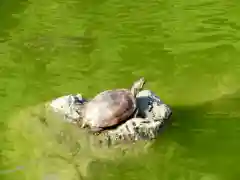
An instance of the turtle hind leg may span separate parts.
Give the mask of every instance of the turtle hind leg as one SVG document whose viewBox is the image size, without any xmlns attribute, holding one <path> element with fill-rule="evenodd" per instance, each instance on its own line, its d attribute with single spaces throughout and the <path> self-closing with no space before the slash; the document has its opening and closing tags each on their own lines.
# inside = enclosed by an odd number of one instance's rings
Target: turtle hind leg
<svg viewBox="0 0 240 180">
<path fill-rule="evenodd" d="M 86 123 L 82 123 L 81 125 L 81 129 L 82 127 L 83 129 L 87 127 L 87 124 Z"/>
<path fill-rule="evenodd" d="M 91 127 L 89 130 L 90 133 L 95 135 L 99 135 L 103 130 L 103 128 L 99 127 Z"/>
</svg>

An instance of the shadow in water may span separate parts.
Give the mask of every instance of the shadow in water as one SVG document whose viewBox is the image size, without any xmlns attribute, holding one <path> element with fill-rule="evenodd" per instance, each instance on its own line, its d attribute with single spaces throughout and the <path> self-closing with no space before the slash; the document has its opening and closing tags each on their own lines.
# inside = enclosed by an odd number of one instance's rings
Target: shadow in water
<svg viewBox="0 0 240 180">
<path fill-rule="evenodd" d="M 202 171 L 217 174 L 224 179 L 234 179 L 240 176 L 237 166 L 240 159 L 238 155 L 240 151 L 240 147 L 238 141 L 240 137 L 240 114 L 239 110 L 240 104 L 240 90 L 235 93 L 229 95 L 225 95 L 218 99 L 195 106 L 191 106 L 173 107 L 173 115 L 170 124 L 163 135 L 156 142 L 153 147 L 155 153 L 162 149 L 162 145 L 168 147 L 169 142 L 178 144 L 181 150 L 181 158 L 186 160 L 186 165 L 188 160 L 192 162 L 187 165 Z"/>
</svg>

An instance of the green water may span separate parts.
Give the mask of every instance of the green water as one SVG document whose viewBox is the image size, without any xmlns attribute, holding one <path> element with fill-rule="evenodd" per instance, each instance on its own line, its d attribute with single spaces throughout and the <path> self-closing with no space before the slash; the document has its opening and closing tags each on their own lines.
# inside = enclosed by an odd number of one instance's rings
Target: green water
<svg viewBox="0 0 240 180">
<path fill-rule="evenodd" d="M 106 88 L 123 87 L 129 86 L 137 77 L 144 76 L 148 81 L 147 86 L 158 94 L 164 101 L 172 106 L 173 110 L 172 121 L 164 132 L 152 145 L 147 154 L 116 161 L 104 160 L 91 162 L 89 179 L 163 180 L 238 180 L 240 176 L 239 165 L 240 155 L 240 146 L 238 142 L 240 135 L 240 83 L 240 5 L 238 1 L 210 0 L 181 1 L 175 0 L 141 0 L 137 1 L 123 0 L 70 0 L 66 1 L 56 0 L 0 0 L 0 86 L 1 148 L 2 170 L 22 163 L 17 155 L 10 157 L 5 154 L 15 148 L 11 145 L 18 141 L 17 152 L 22 142 L 16 138 L 5 140 L 9 133 L 8 124 L 12 114 L 22 108 L 35 105 L 61 95 L 78 92 L 91 96 Z M 2 173 L 2 179 L 20 179 L 20 174 L 29 172 L 22 172 Z M 31 145 L 21 145 L 30 152 Z M 11 163 L 11 158 L 19 162 L 15 164 Z M 38 179 L 38 174 L 31 178 Z"/>
</svg>

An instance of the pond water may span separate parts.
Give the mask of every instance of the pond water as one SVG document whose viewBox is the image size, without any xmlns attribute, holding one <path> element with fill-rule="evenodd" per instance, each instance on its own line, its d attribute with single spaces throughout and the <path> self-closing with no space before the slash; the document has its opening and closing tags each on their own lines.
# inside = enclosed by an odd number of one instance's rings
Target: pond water
<svg viewBox="0 0 240 180">
<path fill-rule="evenodd" d="M 17 166 L 27 159 L 42 156 L 34 147 L 39 148 L 38 140 L 33 129 L 24 136 L 20 134 L 26 130 L 11 116 L 16 112 L 59 96 L 71 93 L 81 93 L 87 96 L 92 96 L 104 89 L 120 87 L 129 87 L 133 81 L 142 76 L 148 80 L 147 87 L 155 92 L 168 104 L 173 108 L 173 116 L 171 122 L 162 134 L 148 149 L 147 153 L 126 157 L 122 155 L 116 160 L 105 159 L 95 160 L 89 163 L 89 174 L 86 178 L 91 179 L 106 180 L 114 179 L 143 180 L 147 179 L 156 180 L 233 180 L 239 177 L 240 146 L 238 142 L 240 135 L 240 115 L 239 111 L 240 103 L 240 40 L 240 4 L 235 0 L 230 1 L 222 0 L 197 0 L 193 1 L 163 0 L 141 0 L 137 1 L 121 0 L 70 0 L 66 1 L 56 0 L 0 0 L 0 99 L 1 157 L 2 163 L 0 171 L 1 179 L 48 179 L 54 180 L 70 178 L 69 174 L 75 174 L 79 167 L 65 169 L 72 169 L 65 175 L 59 176 L 53 173 L 42 177 L 43 167 L 47 164 L 33 165 L 29 170 L 20 168 L 16 171 L 5 171 L 11 167 Z M 63 166 L 60 172 L 66 173 Z M 82 179 L 78 176 L 74 179 Z M 34 157 L 33 153 L 39 154 Z"/>
</svg>

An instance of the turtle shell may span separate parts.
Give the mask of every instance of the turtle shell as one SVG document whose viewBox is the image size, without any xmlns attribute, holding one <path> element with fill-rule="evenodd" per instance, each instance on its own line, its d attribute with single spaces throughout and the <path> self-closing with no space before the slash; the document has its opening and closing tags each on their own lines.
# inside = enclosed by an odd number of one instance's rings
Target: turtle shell
<svg viewBox="0 0 240 180">
<path fill-rule="evenodd" d="M 84 115 L 84 123 L 91 127 L 92 128 L 98 128 L 102 129 L 114 126 L 126 121 L 134 112 L 136 108 L 136 100 L 132 93 L 129 90 L 125 89 L 119 89 L 115 90 L 108 90 L 100 93 L 96 96 L 90 101 L 86 104 Z"/>
</svg>

